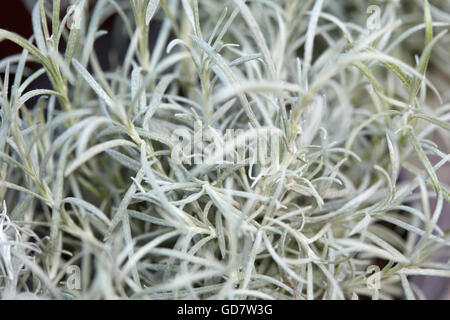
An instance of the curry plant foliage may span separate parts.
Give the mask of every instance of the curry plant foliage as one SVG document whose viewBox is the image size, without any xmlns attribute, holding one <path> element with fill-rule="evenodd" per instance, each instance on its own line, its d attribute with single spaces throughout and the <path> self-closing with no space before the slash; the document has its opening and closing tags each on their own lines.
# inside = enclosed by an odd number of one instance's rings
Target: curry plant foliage
<svg viewBox="0 0 450 320">
<path fill-rule="evenodd" d="M 450 234 L 438 222 L 450 193 L 440 173 L 448 164 L 450 105 L 449 86 L 450 68 L 449 5 L 446 1 L 212 0 L 107 0 L 91 1 L 39 0 L 32 11 L 33 36 L 28 40 L 8 30 L 0 30 L 0 40 L 14 42 L 23 48 L 22 53 L 1 60 L 0 191 L 0 293 L 2 298 L 287 299 L 425 298 L 422 290 L 410 280 L 415 274 L 450 278 L 449 252 Z M 79 267 L 80 287 L 68 286 L 68 268 Z M 99 53 L 95 44 L 107 37 L 112 44 L 106 53 Z M 104 31 L 106 21 L 114 21 L 114 26 Z M 41 78 L 48 78 L 49 86 L 42 85 Z M 222 152 L 231 157 L 219 161 Z"/>
</svg>

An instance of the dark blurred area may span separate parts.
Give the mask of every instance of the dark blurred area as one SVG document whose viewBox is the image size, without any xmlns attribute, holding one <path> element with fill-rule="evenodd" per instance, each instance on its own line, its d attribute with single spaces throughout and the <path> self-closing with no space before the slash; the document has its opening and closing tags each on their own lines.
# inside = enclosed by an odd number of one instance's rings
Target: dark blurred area
<svg viewBox="0 0 450 320">
<path fill-rule="evenodd" d="M 32 36 L 32 30 L 31 19 L 30 14 L 27 8 L 22 1 L 18 0 L 2 0 L 2 10 L 0 10 L 0 28 L 15 32 L 27 39 Z M 22 50 L 19 46 L 9 41 L 0 41 L 0 59 L 4 58 L 11 55 L 20 53 Z"/>
</svg>

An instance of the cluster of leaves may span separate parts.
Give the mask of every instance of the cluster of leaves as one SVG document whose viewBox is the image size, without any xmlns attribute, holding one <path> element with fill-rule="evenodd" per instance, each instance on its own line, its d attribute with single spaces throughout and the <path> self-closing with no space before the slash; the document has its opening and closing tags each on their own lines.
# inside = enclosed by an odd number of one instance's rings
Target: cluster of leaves
<svg viewBox="0 0 450 320">
<path fill-rule="evenodd" d="M 32 11 L 33 37 L 28 40 L 6 30 L 0 30 L 0 40 L 16 42 L 24 52 L 1 60 L 0 198 L 4 201 L 0 224 L 0 292 L 2 297 L 194 299 L 348 299 L 366 296 L 381 299 L 425 297 L 419 288 L 410 281 L 409 275 L 450 276 L 449 251 L 450 233 L 437 224 L 445 202 L 449 200 L 448 186 L 439 180 L 437 171 L 448 164 L 450 104 L 448 83 L 450 75 L 450 37 L 446 32 L 450 22 L 448 1 L 406 1 L 242 0 L 101 0 L 37 1 Z M 193 165 L 173 162 L 171 133 L 180 128 L 193 133 L 195 123 L 211 130 L 217 145 L 221 145 L 227 129 L 240 129 L 243 135 L 257 138 L 264 132 L 275 132 L 282 137 L 280 144 L 271 146 L 280 159 L 269 166 L 244 162 Z M 67 266 L 80 266 L 81 289 L 65 286 Z M 377 3 L 381 14 L 378 28 L 367 28 L 368 6 Z M 107 53 L 99 57 L 95 44 L 99 38 L 109 38 L 113 45 Z M 30 89 L 43 77 L 48 77 L 50 88 Z M 107 31 L 100 29 L 112 17 L 116 24 Z"/>
</svg>

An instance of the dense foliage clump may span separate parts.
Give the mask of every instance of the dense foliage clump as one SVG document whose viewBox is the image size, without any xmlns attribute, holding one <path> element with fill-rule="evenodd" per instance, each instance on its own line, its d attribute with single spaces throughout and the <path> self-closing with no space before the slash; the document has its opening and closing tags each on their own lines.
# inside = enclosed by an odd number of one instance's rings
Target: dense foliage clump
<svg viewBox="0 0 450 320">
<path fill-rule="evenodd" d="M 44 1 L 37 1 L 32 12 L 33 37 L 27 40 L 7 30 L 0 30 L 0 40 L 16 42 L 24 52 L 1 60 L 0 198 L 3 202 L 0 218 L 0 294 L 2 298 L 26 298 L 263 299 L 286 299 L 425 298 L 422 290 L 410 280 L 415 274 L 450 278 L 450 233 L 438 223 L 450 195 L 441 173 L 449 165 L 450 69 L 449 2 L 426 1 L 228 0 L 154 0 Z M 180 144 L 201 135 L 204 148 L 189 145 L 180 152 Z M 227 130 L 236 133 L 233 139 L 227 139 Z M 219 162 L 222 151 L 231 157 Z M 105 50 L 96 44 L 111 43 Z"/>
</svg>

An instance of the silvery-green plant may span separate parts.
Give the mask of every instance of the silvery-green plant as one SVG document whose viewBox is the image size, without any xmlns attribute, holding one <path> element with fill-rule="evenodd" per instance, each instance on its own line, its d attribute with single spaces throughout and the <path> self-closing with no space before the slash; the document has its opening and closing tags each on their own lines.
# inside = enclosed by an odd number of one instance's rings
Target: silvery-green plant
<svg viewBox="0 0 450 320">
<path fill-rule="evenodd" d="M 449 3 L 444 1 L 223 0 L 146 0 L 52 1 L 38 0 L 32 11 L 33 38 L 25 39 L 7 30 L 0 30 L 0 40 L 16 42 L 24 51 L 1 60 L 0 197 L 3 203 L 0 219 L 0 293 L 2 298 L 163 299 L 355 299 L 360 297 L 424 299 L 424 292 L 410 280 L 414 274 L 450 278 L 450 233 L 437 223 L 449 198 L 449 187 L 440 178 L 449 161 L 450 97 Z M 189 162 L 196 155 L 195 148 L 180 161 L 174 161 L 173 152 L 179 145 L 173 133 L 183 131 L 195 137 L 198 126 L 208 131 L 208 141 L 217 149 L 239 155 L 244 160 L 215 163 Z M 249 157 L 254 146 L 267 148 L 276 158 L 268 164 Z M 72 266 L 79 267 L 81 288 L 68 287 L 67 271 Z M 101 56 L 95 47 L 96 41 L 107 36 L 113 45 Z M 241 149 L 230 148 L 225 137 L 230 128 L 239 133 L 234 141 Z M 51 87 L 29 89 L 45 76 Z M 112 17 L 116 24 L 107 30 L 100 29 Z M 281 137 L 274 144 L 267 135 Z"/>
</svg>

